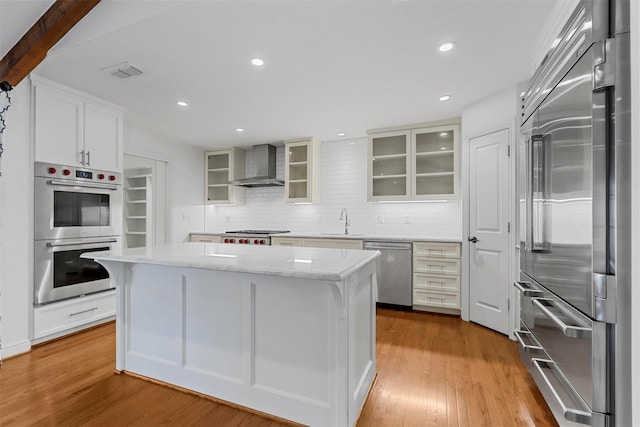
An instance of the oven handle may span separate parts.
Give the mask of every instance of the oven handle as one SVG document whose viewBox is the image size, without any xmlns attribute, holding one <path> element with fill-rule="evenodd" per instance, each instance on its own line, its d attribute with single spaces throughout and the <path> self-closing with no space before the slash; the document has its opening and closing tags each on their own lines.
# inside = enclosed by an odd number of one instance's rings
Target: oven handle
<svg viewBox="0 0 640 427">
<path fill-rule="evenodd" d="M 72 240 L 59 243 L 47 242 L 46 245 L 48 247 L 71 246 L 87 244 L 96 244 L 109 243 L 113 243 L 117 242 L 117 239 L 111 238 L 110 239 L 96 240 L 87 241 L 85 240 Z"/>
<path fill-rule="evenodd" d="M 91 188 L 110 190 L 114 191 L 118 189 L 118 187 L 113 185 L 108 185 L 93 183 L 89 183 L 74 181 L 68 181 L 48 180 L 46 184 L 57 186 L 67 186 Z"/>
<path fill-rule="evenodd" d="M 549 370 L 553 371 L 554 375 L 564 386 L 569 391 L 571 391 L 579 400 L 583 400 L 559 369 L 557 367 L 556 363 L 548 360 L 533 358 L 531 361 L 533 365 L 540 375 L 548 388 L 559 405 L 565 419 L 577 423 L 591 425 L 592 416 L 590 412 L 586 412 L 582 410 L 573 408 L 568 408 L 554 387 L 551 381 L 545 373 L 542 364 L 547 365 Z"/>
<path fill-rule="evenodd" d="M 585 338 L 590 336 L 592 332 L 592 328 L 581 326 L 572 326 L 565 323 L 541 302 L 543 301 L 548 302 L 562 312 L 562 308 L 556 305 L 555 300 L 548 298 L 533 298 L 532 303 L 536 306 L 562 331 L 564 335 L 570 338 Z"/>
</svg>

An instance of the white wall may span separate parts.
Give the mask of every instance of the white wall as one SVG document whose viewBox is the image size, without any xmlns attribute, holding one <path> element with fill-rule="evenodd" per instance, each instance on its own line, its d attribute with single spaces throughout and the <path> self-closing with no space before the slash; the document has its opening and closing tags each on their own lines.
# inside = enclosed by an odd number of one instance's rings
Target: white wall
<svg viewBox="0 0 640 427">
<path fill-rule="evenodd" d="M 251 188 L 245 189 L 245 204 L 240 206 L 206 206 L 205 232 L 221 232 L 240 229 L 269 229 L 290 230 L 296 232 L 314 232 L 343 233 L 345 224 L 339 220 L 341 208 L 347 208 L 351 222 L 349 230 L 351 234 L 379 234 L 402 237 L 459 239 L 461 226 L 460 202 L 370 203 L 366 201 L 367 195 L 366 179 L 367 138 L 322 141 L 320 148 L 319 172 L 320 176 L 319 203 L 311 205 L 298 205 L 285 203 L 284 187 Z M 284 147 L 280 145 L 277 149 L 277 177 L 284 178 Z M 245 161 L 246 176 L 253 171 L 252 152 L 247 151 Z"/>
<path fill-rule="evenodd" d="M 30 117 L 31 105 L 29 80 L 25 79 L 10 93 L 12 100 L 11 106 L 6 116 L 6 128 L 4 134 L 4 153 L 2 157 L 2 166 L 0 210 L 2 210 L 2 223 L 0 234 L 0 284 L 2 294 L 0 312 L 2 319 L 2 358 L 26 351 L 30 348 L 29 334 L 30 312 L 32 301 L 31 292 L 33 287 L 32 260 L 33 222 L 32 215 L 33 179 L 32 175 Z"/>
<path fill-rule="evenodd" d="M 204 230 L 204 150 L 174 141 L 149 131 L 131 126 L 125 123 L 124 132 L 124 152 L 167 162 L 167 168 L 166 179 L 167 183 L 166 194 L 167 214 L 166 218 L 167 226 L 167 243 L 186 241 L 190 232 Z"/>
</svg>

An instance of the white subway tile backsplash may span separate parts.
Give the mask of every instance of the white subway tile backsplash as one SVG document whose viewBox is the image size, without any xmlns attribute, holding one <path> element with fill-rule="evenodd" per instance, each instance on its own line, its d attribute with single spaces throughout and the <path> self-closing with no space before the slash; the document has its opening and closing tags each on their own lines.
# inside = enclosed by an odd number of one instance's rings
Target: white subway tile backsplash
<svg viewBox="0 0 640 427">
<path fill-rule="evenodd" d="M 401 237 L 460 239 L 461 233 L 461 201 L 396 203 L 370 203 L 366 201 L 367 187 L 367 171 L 366 167 L 367 138 L 353 139 L 321 142 L 319 168 L 320 183 L 319 203 L 312 205 L 299 205 L 284 203 L 284 187 L 251 188 L 245 189 L 245 203 L 241 206 L 208 206 L 205 210 L 205 232 L 221 232 L 237 229 L 284 229 L 300 232 L 342 232 L 345 224 L 339 220 L 341 208 L 347 208 L 351 222 L 350 231 L 355 234 L 386 234 Z M 277 176 L 284 180 L 284 146 L 278 146 L 277 151 Z M 252 152 L 247 151 L 245 169 L 248 177 L 253 171 Z"/>
</svg>

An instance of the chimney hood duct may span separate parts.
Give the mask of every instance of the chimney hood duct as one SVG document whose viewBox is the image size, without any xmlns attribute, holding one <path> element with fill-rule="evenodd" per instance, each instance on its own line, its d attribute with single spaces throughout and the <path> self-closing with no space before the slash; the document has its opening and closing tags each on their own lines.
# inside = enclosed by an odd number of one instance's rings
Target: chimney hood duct
<svg viewBox="0 0 640 427">
<path fill-rule="evenodd" d="M 276 147 L 269 144 L 254 145 L 251 150 L 252 151 L 254 167 L 254 177 L 246 177 L 242 179 L 230 181 L 229 184 L 232 185 L 246 187 L 264 187 L 283 186 L 285 181 L 276 179 Z"/>
</svg>

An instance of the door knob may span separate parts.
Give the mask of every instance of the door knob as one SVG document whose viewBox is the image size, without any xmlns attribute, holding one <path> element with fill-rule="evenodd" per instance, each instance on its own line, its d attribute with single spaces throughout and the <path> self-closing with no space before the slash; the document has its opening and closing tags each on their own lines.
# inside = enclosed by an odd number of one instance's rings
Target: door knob
<svg viewBox="0 0 640 427">
<path fill-rule="evenodd" d="M 476 243 L 480 240 L 478 239 L 474 236 L 469 238 L 468 237 L 468 241 L 473 242 L 471 243 Z"/>
</svg>

